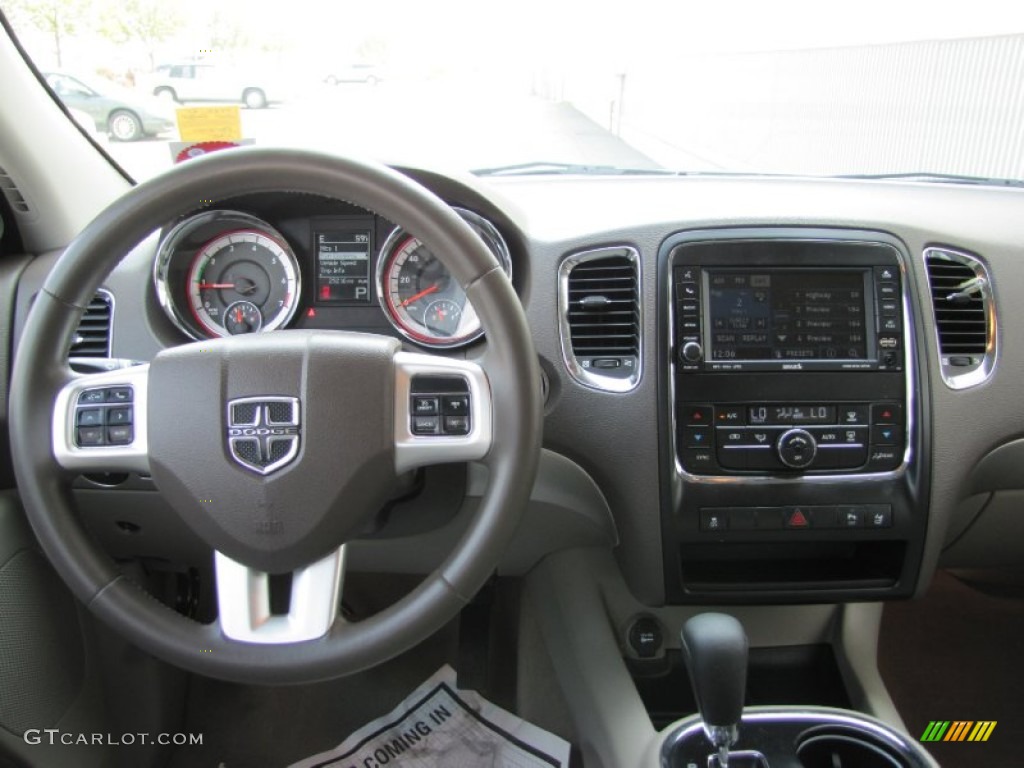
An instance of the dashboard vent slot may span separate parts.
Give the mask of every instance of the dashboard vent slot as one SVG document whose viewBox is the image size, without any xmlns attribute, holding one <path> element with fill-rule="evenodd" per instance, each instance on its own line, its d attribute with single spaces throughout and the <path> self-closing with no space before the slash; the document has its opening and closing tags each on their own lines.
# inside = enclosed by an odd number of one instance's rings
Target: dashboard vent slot
<svg viewBox="0 0 1024 768">
<path fill-rule="evenodd" d="M 640 299 L 640 262 L 637 252 L 630 247 L 600 249 L 572 255 L 563 261 L 559 273 L 560 328 L 564 359 L 575 379 L 588 386 L 613 391 L 627 391 L 635 387 L 639 379 L 640 368 L 642 313 Z"/>
<path fill-rule="evenodd" d="M 0 190 L 6 198 L 11 207 L 16 213 L 27 214 L 31 212 L 31 208 L 28 202 L 22 194 L 14 180 L 3 167 L 0 167 Z"/>
<path fill-rule="evenodd" d="M 75 334 L 70 351 L 70 357 L 74 358 L 91 357 L 110 357 L 110 348 L 113 306 L 112 297 L 105 290 L 96 294 L 90 303 L 81 320 Z"/>
<path fill-rule="evenodd" d="M 991 280 L 985 265 L 978 259 L 967 254 L 942 248 L 929 248 L 924 252 L 943 378 L 950 387 L 960 389 L 978 384 L 990 375 L 995 361 L 995 314 Z"/>
</svg>

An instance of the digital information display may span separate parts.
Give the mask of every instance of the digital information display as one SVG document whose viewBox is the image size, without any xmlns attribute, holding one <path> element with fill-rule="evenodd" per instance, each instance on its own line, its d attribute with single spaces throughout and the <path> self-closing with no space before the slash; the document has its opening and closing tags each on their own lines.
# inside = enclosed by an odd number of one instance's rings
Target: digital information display
<svg viewBox="0 0 1024 768">
<path fill-rule="evenodd" d="M 315 233 L 315 244 L 317 269 L 316 304 L 370 303 L 370 231 L 366 228 Z"/>
<path fill-rule="evenodd" d="M 707 270 L 707 295 L 709 358 L 711 362 L 760 361 L 866 360 L 869 349 L 866 290 L 868 273 L 864 270 L 803 270 L 797 269 L 754 271 L 712 270 Z"/>
</svg>

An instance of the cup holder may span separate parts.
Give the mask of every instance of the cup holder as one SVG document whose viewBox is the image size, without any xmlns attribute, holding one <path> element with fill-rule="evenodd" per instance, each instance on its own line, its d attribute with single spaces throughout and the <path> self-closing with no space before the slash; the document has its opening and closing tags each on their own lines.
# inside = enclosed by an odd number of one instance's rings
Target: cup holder
<svg viewBox="0 0 1024 768">
<path fill-rule="evenodd" d="M 868 733 L 851 729 L 842 731 L 830 729 L 825 731 L 813 729 L 799 738 L 796 752 L 801 768 L 908 768 L 909 764 L 902 756 L 894 753 L 889 746 L 881 742 Z"/>
</svg>

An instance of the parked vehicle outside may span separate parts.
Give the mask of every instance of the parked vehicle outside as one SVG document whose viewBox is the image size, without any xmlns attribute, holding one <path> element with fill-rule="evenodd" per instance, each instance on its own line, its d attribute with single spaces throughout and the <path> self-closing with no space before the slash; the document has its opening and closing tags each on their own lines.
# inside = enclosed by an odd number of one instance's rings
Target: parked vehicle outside
<svg viewBox="0 0 1024 768">
<path fill-rule="evenodd" d="M 269 78 L 257 74 L 245 68 L 204 62 L 178 62 L 159 65 L 153 75 L 145 79 L 144 85 L 152 95 L 169 102 L 212 101 L 240 102 L 250 109 L 261 109 L 280 99 L 275 87 L 268 84 Z"/>
<path fill-rule="evenodd" d="M 355 63 L 339 67 L 326 74 L 324 81 L 327 85 L 336 85 L 344 83 L 359 83 L 369 85 L 375 85 L 383 79 L 381 68 L 377 64 L 365 63 Z"/>
<path fill-rule="evenodd" d="M 96 131 L 110 136 L 113 140 L 126 142 L 138 140 L 148 136 L 155 136 L 173 129 L 174 122 L 161 105 L 156 103 L 147 103 L 148 99 L 110 82 L 94 87 L 78 77 L 60 72 L 44 73 L 47 83 L 68 109 L 87 114 L 94 121 Z"/>
</svg>

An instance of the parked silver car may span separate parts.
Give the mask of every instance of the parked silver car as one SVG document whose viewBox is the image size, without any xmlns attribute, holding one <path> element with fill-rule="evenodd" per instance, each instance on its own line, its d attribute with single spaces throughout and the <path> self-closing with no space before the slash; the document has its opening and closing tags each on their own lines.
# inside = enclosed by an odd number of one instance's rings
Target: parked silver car
<svg viewBox="0 0 1024 768">
<path fill-rule="evenodd" d="M 96 88 L 77 77 L 58 72 L 43 73 L 48 85 L 67 107 L 87 114 L 94 121 L 96 130 L 107 134 L 116 141 L 134 141 L 148 135 L 153 136 L 172 129 L 175 122 L 167 115 L 163 114 L 159 104 L 146 104 L 146 99 L 112 83 L 108 83 Z"/>
</svg>

